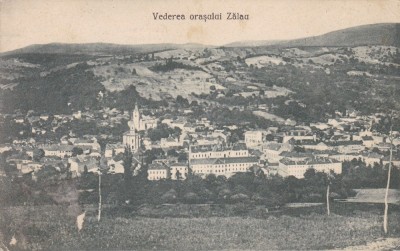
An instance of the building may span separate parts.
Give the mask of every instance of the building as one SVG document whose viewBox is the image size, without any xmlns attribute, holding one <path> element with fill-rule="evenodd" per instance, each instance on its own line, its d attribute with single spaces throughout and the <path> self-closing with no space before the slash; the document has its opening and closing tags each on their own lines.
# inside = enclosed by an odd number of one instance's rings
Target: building
<svg viewBox="0 0 400 251">
<path fill-rule="evenodd" d="M 117 144 L 107 144 L 106 146 L 105 153 L 105 157 L 108 158 L 114 157 L 114 156 L 119 154 L 120 153 L 124 153 L 125 149 L 125 145 L 120 143 L 115 143 Z"/>
<path fill-rule="evenodd" d="M 124 133 L 123 136 L 123 144 L 129 148 L 132 152 L 136 152 L 139 149 L 140 145 L 140 137 L 139 132 L 141 120 L 141 117 L 139 112 L 138 105 L 136 105 L 134 110 L 132 114 L 132 117 L 130 121 L 128 121 L 128 125 L 130 129 L 129 131 Z"/>
<path fill-rule="evenodd" d="M 85 168 L 88 172 L 92 172 L 96 173 L 97 172 L 100 165 L 99 159 L 94 157 L 78 156 L 77 157 L 73 157 L 68 159 L 68 162 L 70 166 L 70 170 L 72 174 L 73 177 L 79 177 L 85 170 Z"/>
<path fill-rule="evenodd" d="M 249 172 L 251 166 L 258 164 L 258 158 L 251 156 L 246 156 L 244 157 L 237 157 L 215 158 L 206 158 L 192 159 L 190 163 L 190 167 L 193 173 L 193 174 L 197 174 L 203 177 L 203 178 L 210 174 L 213 174 L 217 176 L 222 175 L 228 177 L 240 172 Z"/>
<path fill-rule="evenodd" d="M 170 166 L 170 176 L 172 180 L 185 180 L 187 177 L 189 168 L 187 163 L 182 163 L 178 162 L 176 163 L 172 163 Z"/>
<path fill-rule="evenodd" d="M 319 172 L 329 173 L 331 170 L 338 174 L 342 173 L 342 163 L 336 160 L 329 159 L 325 158 L 315 158 L 299 161 L 295 161 L 285 158 L 279 161 L 278 174 L 284 177 L 289 176 L 293 176 L 297 178 L 304 178 L 304 174 L 308 169 L 312 168 Z"/>
<path fill-rule="evenodd" d="M 183 146 L 183 142 L 179 141 L 179 138 L 167 137 L 169 138 L 162 138 L 160 141 L 160 147 L 163 148 L 174 148 Z"/>
<path fill-rule="evenodd" d="M 189 149 L 189 161 L 193 160 L 194 159 L 215 158 L 219 158 L 242 157 L 247 157 L 249 156 L 249 152 L 245 144 L 241 143 L 240 143 L 230 146 L 226 146 L 221 144 L 217 145 L 201 145 L 191 146 Z"/>
<path fill-rule="evenodd" d="M 193 173 L 204 177 L 209 174 L 221 175 L 229 177 L 238 172 L 248 172 L 251 166 L 258 164 L 258 158 L 250 155 L 248 150 L 244 143 L 240 143 L 231 146 L 219 145 L 205 145 L 191 146 L 189 152 L 189 165 Z"/>
<path fill-rule="evenodd" d="M 265 159 L 269 161 L 267 162 L 276 162 L 276 163 L 282 158 L 280 155 L 281 153 L 285 151 L 290 152 L 292 151 L 294 147 L 291 144 L 287 143 L 281 143 L 271 142 L 266 144 L 264 144 L 262 149 L 264 156 Z"/>
<path fill-rule="evenodd" d="M 249 131 L 245 132 L 244 137 L 245 135 L 245 142 L 247 147 L 250 148 L 257 147 L 261 145 L 264 141 L 265 139 L 266 133 L 267 132 L 258 130 L 259 131 Z"/>
<path fill-rule="evenodd" d="M 100 151 L 101 149 L 100 144 L 98 143 L 96 138 L 91 138 L 93 139 L 77 139 L 73 141 L 73 145 L 79 147 L 85 146 L 89 147 L 94 150 Z"/>
<path fill-rule="evenodd" d="M 43 147 L 43 149 L 46 157 L 47 156 L 54 156 L 62 158 L 67 157 L 71 157 L 73 153 L 72 151 L 74 147 L 75 146 L 69 145 L 47 145 Z"/>
<path fill-rule="evenodd" d="M 117 155 L 112 158 L 109 158 L 107 161 L 107 165 L 109 169 L 109 171 L 108 172 L 112 174 L 120 173 L 124 173 L 125 171 L 123 160 L 121 154 Z"/>
<path fill-rule="evenodd" d="M 164 179 L 167 179 L 171 177 L 170 174 L 170 167 L 163 162 L 153 161 L 153 163 L 148 166 L 148 172 L 147 170 L 148 176 L 148 180 L 153 181 Z"/>
</svg>

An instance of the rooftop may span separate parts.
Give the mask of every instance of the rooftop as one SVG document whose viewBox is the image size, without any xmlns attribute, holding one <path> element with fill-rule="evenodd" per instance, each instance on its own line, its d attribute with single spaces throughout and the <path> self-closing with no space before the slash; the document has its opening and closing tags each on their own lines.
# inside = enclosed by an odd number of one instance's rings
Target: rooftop
<svg viewBox="0 0 400 251">
<path fill-rule="evenodd" d="M 210 158 L 198 159 L 194 159 L 190 161 L 190 165 L 194 165 L 211 164 L 209 165 L 218 164 L 227 164 L 240 163 L 258 163 L 258 159 L 255 157 L 251 156 L 249 157 L 245 157 L 225 158 Z"/>
</svg>

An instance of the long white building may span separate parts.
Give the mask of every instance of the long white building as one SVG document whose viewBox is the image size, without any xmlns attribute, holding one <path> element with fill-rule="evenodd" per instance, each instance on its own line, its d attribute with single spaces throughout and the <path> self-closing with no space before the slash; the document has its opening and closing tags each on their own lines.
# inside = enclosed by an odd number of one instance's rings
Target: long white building
<svg viewBox="0 0 400 251">
<path fill-rule="evenodd" d="M 193 159 L 190 163 L 190 167 L 193 173 L 193 174 L 197 174 L 204 177 L 210 174 L 213 174 L 217 176 L 222 175 L 228 177 L 240 172 L 250 172 L 250 167 L 258 164 L 258 157 L 248 156 L 246 157 L 237 157 L 219 158 L 215 158 Z"/>
<path fill-rule="evenodd" d="M 244 144 L 238 144 L 231 146 L 216 145 L 212 146 L 209 145 L 205 146 L 194 146 L 190 147 L 189 156 L 189 165 L 193 174 L 197 174 L 203 177 L 210 174 L 221 175 L 229 177 L 238 172 L 246 172 L 250 171 L 250 167 L 259 163 L 258 158 L 250 155 L 248 150 Z"/>
<path fill-rule="evenodd" d="M 299 161 L 295 161 L 285 158 L 279 161 L 278 174 L 284 177 L 289 176 L 294 176 L 297 178 L 304 178 L 304 174 L 308 169 L 312 168 L 319 172 L 329 173 L 331 170 L 338 174 L 342 173 L 342 163 L 336 160 L 324 158 L 316 158 Z"/>
</svg>

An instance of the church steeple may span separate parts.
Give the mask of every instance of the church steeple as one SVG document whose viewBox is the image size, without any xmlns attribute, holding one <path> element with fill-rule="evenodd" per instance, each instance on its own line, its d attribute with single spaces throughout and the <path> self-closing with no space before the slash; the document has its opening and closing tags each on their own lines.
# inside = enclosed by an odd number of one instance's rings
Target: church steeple
<svg viewBox="0 0 400 251">
<path fill-rule="evenodd" d="M 141 118 L 138 105 L 136 103 L 134 111 L 132 112 L 132 116 L 128 123 L 130 130 L 129 132 L 124 133 L 123 138 L 123 143 L 129 147 L 132 151 L 135 151 L 139 149 L 140 143 L 140 136 L 138 132 L 141 130 L 141 125 L 140 127 L 141 122 Z"/>
<path fill-rule="evenodd" d="M 141 118 L 138 105 L 136 102 L 134 110 L 132 114 L 132 120 L 134 124 L 134 128 L 136 131 L 140 131 L 141 127 L 140 129 L 140 122 Z"/>
</svg>

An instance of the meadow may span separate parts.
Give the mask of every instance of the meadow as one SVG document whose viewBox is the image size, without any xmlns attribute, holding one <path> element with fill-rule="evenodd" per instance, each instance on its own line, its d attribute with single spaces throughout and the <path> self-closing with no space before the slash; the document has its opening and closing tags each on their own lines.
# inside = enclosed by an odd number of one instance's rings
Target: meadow
<svg viewBox="0 0 400 251">
<path fill-rule="evenodd" d="M 324 206 L 305 208 L 288 208 L 254 217 L 244 214 L 237 216 L 217 217 L 204 215 L 193 217 L 187 215 L 183 217 L 176 213 L 172 217 L 164 214 L 159 217 L 146 217 L 138 215 L 137 211 L 128 214 L 112 215 L 110 210 L 105 210 L 101 222 L 97 221 L 94 213 L 88 213 L 82 230 L 78 231 L 74 219 L 65 206 L 12 207 L 2 208 L 0 222 L 1 238 L 3 243 L 8 245 L 13 235 L 18 242 L 10 250 L 18 249 L 27 250 L 56 250 L 99 249 L 108 250 L 112 249 L 157 250 L 185 250 L 248 249 L 262 250 L 281 249 L 323 249 L 344 248 L 350 246 L 363 244 L 384 237 L 382 230 L 382 205 L 343 203 L 336 203 L 332 209 L 333 214 L 329 216 L 325 215 Z M 390 208 L 390 237 L 400 237 L 400 209 L 395 206 Z"/>
</svg>

